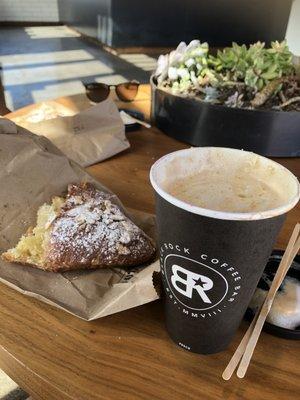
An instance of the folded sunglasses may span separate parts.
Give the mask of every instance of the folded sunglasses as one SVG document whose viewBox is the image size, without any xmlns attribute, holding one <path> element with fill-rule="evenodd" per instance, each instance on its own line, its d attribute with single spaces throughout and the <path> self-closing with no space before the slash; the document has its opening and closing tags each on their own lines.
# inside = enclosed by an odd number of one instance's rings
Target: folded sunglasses
<svg viewBox="0 0 300 400">
<path fill-rule="evenodd" d="M 138 92 L 139 84 L 136 80 L 115 85 L 108 85 L 104 83 L 93 82 L 91 83 L 86 83 L 82 82 L 86 90 L 86 94 L 89 100 L 98 103 L 103 101 L 107 99 L 110 93 L 111 88 L 115 88 L 115 92 L 120 100 L 126 102 L 130 102 L 134 100 Z"/>
</svg>

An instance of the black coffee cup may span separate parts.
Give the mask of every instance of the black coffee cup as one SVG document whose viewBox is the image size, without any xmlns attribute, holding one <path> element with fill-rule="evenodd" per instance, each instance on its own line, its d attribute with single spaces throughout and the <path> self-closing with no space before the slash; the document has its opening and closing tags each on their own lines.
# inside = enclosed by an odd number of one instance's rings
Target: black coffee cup
<svg viewBox="0 0 300 400">
<path fill-rule="evenodd" d="M 167 329 L 172 339 L 182 348 L 196 353 L 207 354 L 223 351 L 227 348 L 242 319 L 273 248 L 278 233 L 284 221 L 286 213 L 296 205 L 299 199 L 299 183 L 292 173 L 276 162 L 249 152 L 234 149 L 206 147 L 178 151 L 164 156 L 153 165 L 150 174 L 150 179 L 156 194 L 156 205 L 161 271 L 164 291 L 163 296 Z M 229 179 L 238 171 L 244 170 L 246 178 L 248 173 L 266 181 L 276 191 L 282 195 L 282 201 L 276 208 L 255 212 L 226 212 L 197 207 L 180 200 L 168 193 L 167 188 L 173 180 L 195 174 L 204 168 L 207 172 L 216 168 L 224 174 L 224 179 Z"/>
</svg>

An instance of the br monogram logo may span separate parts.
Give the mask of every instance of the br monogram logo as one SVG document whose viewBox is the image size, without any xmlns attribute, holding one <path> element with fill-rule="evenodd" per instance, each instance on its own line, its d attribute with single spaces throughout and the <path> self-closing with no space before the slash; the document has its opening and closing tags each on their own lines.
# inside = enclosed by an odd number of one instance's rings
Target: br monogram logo
<svg viewBox="0 0 300 400">
<path fill-rule="evenodd" d="M 213 281 L 206 276 L 196 273 L 190 271 L 178 265 L 174 264 L 172 267 L 172 271 L 171 282 L 173 286 L 178 292 L 187 297 L 191 299 L 194 294 L 199 295 L 204 303 L 208 303 L 211 304 L 212 302 L 209 298 L 206 292 L 213 288 Z M 183 284 L 180 288 L 179 284 Z"/>
<path fill-rule="evenodd" d="M 165 276 L 167 285 L 172 296 L 183 306 L 192 310 L 202 311 L 211 309 L 221 303 L 226 296 L 228 291 L 228 283 L 226 278 L 218 271 L 214 268 L 203 263 L 181 255 L 174 254 L 170 254 L 165 257 L 163 265 L 164 276 Z"/>
</svg>

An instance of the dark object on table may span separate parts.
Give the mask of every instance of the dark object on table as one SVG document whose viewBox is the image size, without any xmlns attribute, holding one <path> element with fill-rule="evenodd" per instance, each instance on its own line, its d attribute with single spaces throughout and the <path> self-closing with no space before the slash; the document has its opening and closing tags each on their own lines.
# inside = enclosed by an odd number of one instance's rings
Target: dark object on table
<svg viewBox="0 0 300 400">
<path fill-rule="evenodd" d="M 120 108 L 119 111 L 123 111 L 127 114 L 139 120 L 143 121 L 145 120 L 144 115 L 142 112 L 135 110 L 130 109 L 126 109 Z M 125 132 L 128 132 L 137 130 L 141 128 L 141 126 L 138 122 L 126 123 L 124 121 L 125 127 Z"/>
<path fill-rule="evenodd" d="M 89 100 L 96 103 L 99 103 L 107 99 L 110 93 L 111 88 L 115 88 L 116 94 L 121 101 L 126 102 L 130 102 L 134 100 L 138 92 L 139 84 L 136 80 L 115 85 L 108 85 L 104 83 L 100 83 L 96 82 L 86 83 L 82 82 L 86 90 L 86 94 Z"/>
<path fill-rule="evenodd" d="M 281 260 L 284 251 L 278 250 L 274 250 L 266 266 L 263 276 L 259 282 L 258 289 L 269 290 L 269 284 L 265 281 L 272 281 L 272 280 Z M 263 330 L 273 335 L 287 339 L 300 340 L 300 326 L 297 326 L 296 329 L 289 329 L 275 325 L 269 322 L 265 322 Z M 294 279 L 300 281 L 300 257 L 298 254 L 295 258 L 287 275 L 287 279 Z M 249 307 L 244 317 L 248 320 L 252 320 L 254 315 L 254 311 Z M 284 281 L 279 290 L 279 295 L 284 289 Z"/>
<path fill-rule="evenodd" d="M 154 124 L 166 134 L 186 143 L 196 146 L 209 146 L 228 147 L 252 151 L 265 156 L 280 157 L 295 157 L 300 156 L 300 112 L 288 112 L 253 110 L 247 110 L 211 104 L 194 99 L 182 97 L 157 88 L 155 78 L 151 77 L 152 99 L 151 117 Z"/>
</svg>

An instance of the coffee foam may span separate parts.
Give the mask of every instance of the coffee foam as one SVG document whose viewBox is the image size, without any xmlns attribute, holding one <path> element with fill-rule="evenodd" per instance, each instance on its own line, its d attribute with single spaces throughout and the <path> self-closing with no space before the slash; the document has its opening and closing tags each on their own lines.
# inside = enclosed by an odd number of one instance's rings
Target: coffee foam
<svg viewBox="0 0 300 400">
<path fill-rule="evenodd" d="M 195 174 L 181 179 L 177 179 L 174 183 L 167 185 L 165 190 L 170 194 L 178 199 L 195 206 L 218 211 L 231 212 L 258 212 L 276 208 L 282 204 L 283 200 L 283 194 L 270 188 L 268 184 L 257 179 L 249 174 L 246 176 L 243 172 L 239 172 L 228 179 L 224 179 L 223 171 L 207 171 Z"/>
<path fill-rule="evenodd" d="M 299 184 L 296 177 L 288 170 L 279 164 L 266 158 L 253 153 L 234 149 L 226 148 L 203 147 L 178 151 L 163 157 L 154 164 L 151 170 L 150 176 L 151 182 L 155 190 L 168 201 L 193 213 L 210 216 L 215 218 L 241 220 L 247 220 L 268 218 L 285 213 L 295 205 L 299 199 Z M 207 175 L 212 171 L 222 171 L 224 182 L 228 182 L 238 175 L 246 178 L 251 177 L 256 180 L 266 183 L 271 192 L 280 194 L 280 201 L 270 204 L 270 208 L 265 210 L 256 210 L 244 212 L 238 212 L 214 210 L 189 204 L 171 195 L 169 192 L 170 187 L 180 180 L 184 179 L 187 177 L 200 174 Z"/>
</svg>

